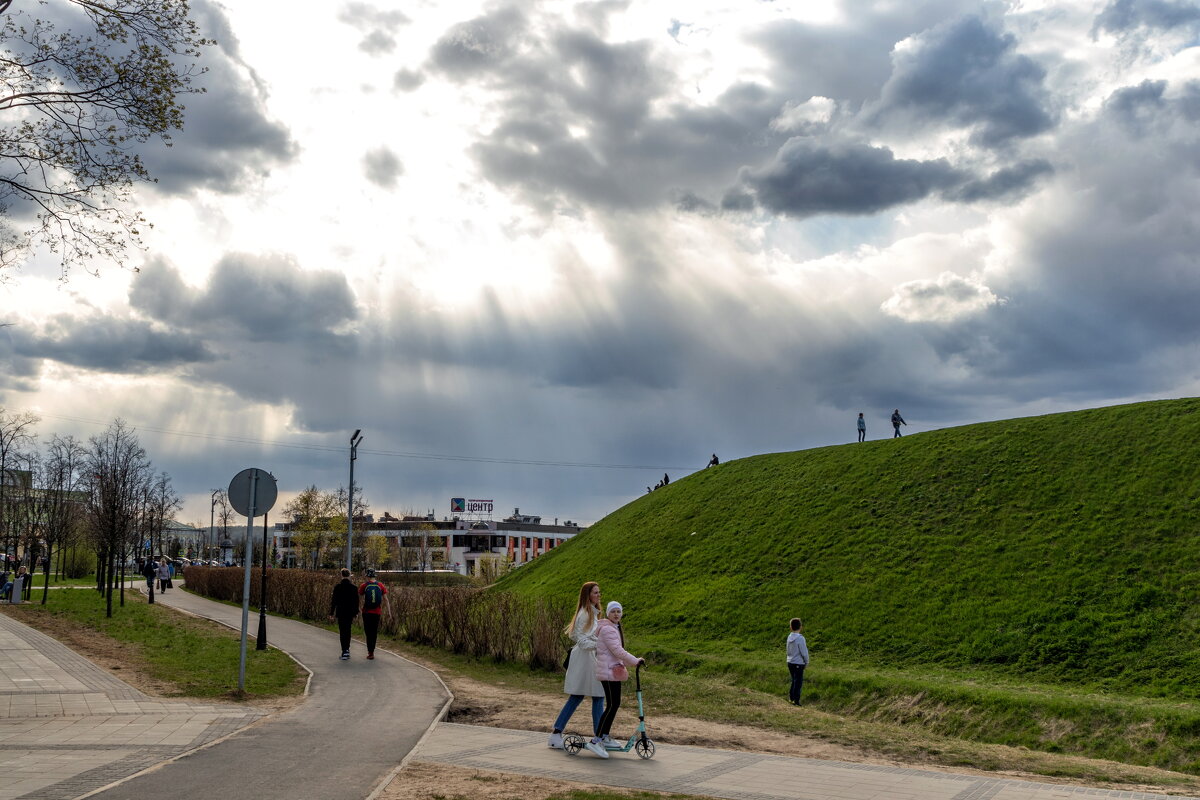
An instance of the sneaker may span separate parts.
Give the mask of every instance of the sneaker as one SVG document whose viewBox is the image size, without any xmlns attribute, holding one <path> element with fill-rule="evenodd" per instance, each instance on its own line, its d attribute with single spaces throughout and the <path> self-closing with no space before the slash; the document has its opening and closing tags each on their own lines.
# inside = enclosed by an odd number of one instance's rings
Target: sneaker
<svg viewBox="0 0 1200 800">
<path fill-rule="evenodd" d="M 369 652 L 367 656 L 368 661 L 369 660 L 374 660 L 375 656 L 374 658 L 373 652 Z"/>
<path fill-rule="evenodd" d="M 600 742 L 594 740 L 586 743 L 585 747 L 599 757 L 605 759 L 609 758 L 608 752 Z"/>
<path fill-rule="evenodd" d="M 548 743 L 548 747 L 561 750 L 566 749 L 564 748 L 563 733 L 553 733 L 549 735 Z"/>
<path fill-rule="evenodd" d="M 343 652 L 340 657 L 340 660 L 348 660 L 350 659 L 350 655 L 349 651 L 343 651 Z"/>
<path fill-rule="evenodd" d="M 623 749 L 624 744 L 613 739 L 607 734 L 601 737 L 601 744 L 607 749 L 614 749 L 616 750 Z"/>
</svg>

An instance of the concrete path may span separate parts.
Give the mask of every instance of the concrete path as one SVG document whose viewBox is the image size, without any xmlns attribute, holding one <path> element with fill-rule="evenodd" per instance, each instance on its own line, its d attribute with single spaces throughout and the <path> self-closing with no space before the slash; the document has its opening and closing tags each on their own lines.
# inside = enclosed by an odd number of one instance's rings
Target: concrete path
<svg viewBox="0 0 1200 800">
<path fill-rule="evenodd" d="M 312 672 L 309 698 L 300 708 L 264 719 L 221 742 L 92 796 L 106 800 L 144 800 L 149 797 L 169 796 L 174 800 L 211 800 L 215 797 L 253 797 L 259 800 L 317 798 L 324 800 L 363 800 L 388 779 L 442 714 L 450 697 L 441 681 L 432 672 L 384 651 L 377 651 L 375 661 L 366 661 L 365 645 L 353 643 L 351 661 L 341 661 L 337 634 L 297 621 L 271 617 L 268 621 L 268 643 L 292 655 Z M 156 601 L 241 629 L 241 610 L 175 590 L 156 596 Z M 253 647 L 258 621 L 255 613 L 251 621 L 249 647 Z"/>
<path fill-rule="evenodd" d="M 237 705 L 164 702 L 144 695 L 51 638 L 0 613 L 0 776 L 0 800 L 19 798 L 74 798 L 211 742 L 262 717 L 262 712 Z"/>
<path fill-rule="evenodd" d="M 1056 785 L 913 769 L 838 762 L 656 743 L 655 758 L 643 761 L 633 753 L 613 754 L 605 761 L 585 751 L 575 756 L 547 748 L 545 733 L 440 723 L 415 754 L 414 760 L 620 787 L 745 800 L 1047 800 L 1070 797 L 1167 799 L 1167 795 Z M 652 718 L 648 720 L 649 735 L 653 738 Z"/>
</svg>

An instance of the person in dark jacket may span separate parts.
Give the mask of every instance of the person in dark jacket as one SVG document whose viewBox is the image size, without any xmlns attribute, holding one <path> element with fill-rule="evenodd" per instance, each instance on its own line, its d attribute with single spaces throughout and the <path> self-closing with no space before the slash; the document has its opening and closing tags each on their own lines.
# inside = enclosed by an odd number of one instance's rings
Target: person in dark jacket
<svg viewBox="0 0 1200 800">
<path fill-rule="evenodd" d="M 341 572 L 341 581 L 334 587 L 331 598 L 329 616 L 329 620 L 337 619 L 342 650 L 340 660 L 348 660 L 350 656 L 351 625 L 353 621 L 359 614 L 359 597 L 358 588 L 350 580 L 350 570 L 343 568 Z"/>
</svg>

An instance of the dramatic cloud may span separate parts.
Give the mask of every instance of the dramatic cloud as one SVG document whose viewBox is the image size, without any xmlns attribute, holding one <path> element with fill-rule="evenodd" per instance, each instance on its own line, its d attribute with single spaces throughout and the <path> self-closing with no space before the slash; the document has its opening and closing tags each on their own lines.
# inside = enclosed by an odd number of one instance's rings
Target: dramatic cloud
<svg viewBox="0 0 1200 800">
<path fill-rule="evenodd" d="M 186 108 L 184 130 L 172 135 L 172 148 L 147 148 L 142 156 L 160 191 L 167 194 L 185 194 L 201 187 L 227 194 L 237 192 L 269 172 L 272 167 L 287 164 L 297 156 L 297 146 L 288 130 L 282 125 L 270 119 L 265 107 L 265 91 L 250 68 L 242 61 L 238 42 L 222 9 L 210 3 L 199 3 L 195 7 L 202 33 L 216 38 L 218 45 L 206 51 L 203 61 L 206 73 L 196 79 L 196 84 L 206 91 L 183 98 Z"/>
<path fill-rule="evenodd" d="M 19 330 L 14 333 L 14 348 L 23 359 L 48 359 L 78 367 L 112 372 L 139 373 L 213 359 L 213 355 L 200 338 L 141 321 L 106 317 L 89 317 L 81 319 L 63 316 L 47 321 L 37 333 Z"/>
<path fill-rule="evenodd" d="M 889 149 L 864 145 L 822 146 L 797 138 L 789 141 L 779 152 L 774 162 L 761 171 L 747 170 L 742 177 L 743 183 L 752 190 L 761 205 L 774 212 L 803 217 L 826 213 L 847 214 L 871 214 L 898 205 L 923 199 L 936 191 L 961 184 L 963 175 L 943 159 L 926 162 L 896 158 Z"/>
<path fill-rule="evenodd" d="M 1168 0 L 1113 0 L 1096 19 L 1096 29 L 1111 32 L 1121 32 L 1142 26 L 1149 28 L 1168 29 L 1200 23 L 1200 7 L 1186 0 L 1175 2 Z"/>
<path fill-rule="evenodd" d="M 880 306 L 885 313 L 909 322 L 948 322 L 976 313 L 1000 302 L 988 287 L 973 279 L 945 272 L 933 280 L 920 280 L 908 282 L 897 286 L 894 294 Z"/>
<path fill-rule="evenodd" d="M 893 72 L 883 88 L 880 102 L 872 117 L 879 123 L 898 115 L 926 124 L 937 119 L 973 130 L 972 140 L 984 146 L 995 147 L 1049 130 L 1054 120 L 1046 108 L 1049 99 L 1043 85 L 1045 70 L 1029 57 L 1016 53 L 1017 38 L 994 28 L 975 15 L 939 25 L 899 45 L 893 56 Z"/>
<path fill-rule="evenodd" d="M 352 26 L 365 35 L 358 46 L 361 51 L 373 56 L 385 55 L 394 51 L 396 44 L 394 33 L 399 27 L 410 23 L 411 19 L 398 10 L 382 11 L 364 3 L 352 2 L 346 4 L 338 14 L 338 20 Z"/>
<path fill-rule="evenodd" d="M 394 188 L 398 179 L 403 173 L 403 166 L 397 156 L 388 147 L 380 147 L 368 152 L 363 158 L 364 174 L 371 183 L 386 189 Z"/>
</svg>

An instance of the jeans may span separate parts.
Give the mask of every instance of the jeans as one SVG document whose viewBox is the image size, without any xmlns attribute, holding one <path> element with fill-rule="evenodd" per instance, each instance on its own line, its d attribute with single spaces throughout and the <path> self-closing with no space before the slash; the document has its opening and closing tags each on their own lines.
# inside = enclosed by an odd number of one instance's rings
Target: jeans
<svg viewBox="0 0 1200 800">
<path fill-rule="evenodd" d="M 789 693 L 789 699 L 793 704 L 798 704 L 800 700 L 803 684 L 805 665 L 801 664 L 795 664 L 789 662 L 788 665 L 791 678 L 791 683 Z"/>
<path fill-rule="evenodd" d="M 376 645 L 378 630 L 381 618 L 381 614 L 369 613 L 364 612 L 362 615 L 362 623 L 366 640 L 367 649 L 369 654 L 373 653 Z"/>
<path fill-rule="evenodd" d="M 348 652 L 350 648 L 351 636 L 351 630 L 354 617 L 338 616 L 337 620 L 338 622 L 341 647 L 343 652 Z"/>
<path fill-rule="evenodd" d="M 621 681 L 601 681 L 605 694 L 605 706 L 604 713 L 595 731 L 596 737 L 610 734 L 612 725 L 621 703 L 622 685 Z"/>
<path fill-rule="evenodd" d="M 559 731 L 564 730 L 571 717 L 584 698 L 584 695 L 570 695 L 564 705 L 554 724 L 554 730 Z M 593 732 L 598 728 L 604 709 L 604 697 L 592 697 L 592 710 Z"/>
</svg>

